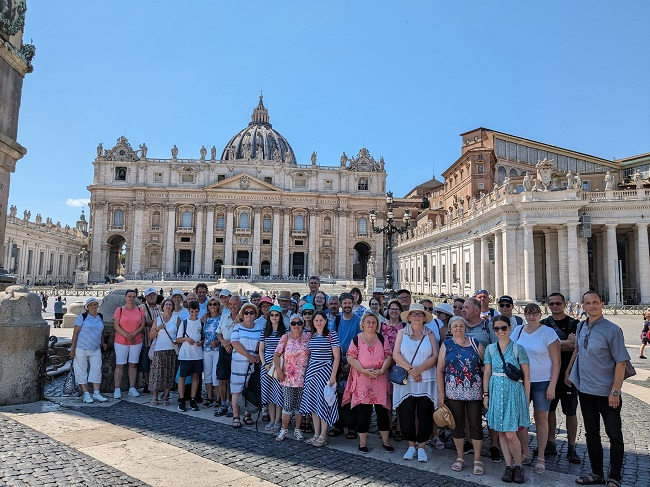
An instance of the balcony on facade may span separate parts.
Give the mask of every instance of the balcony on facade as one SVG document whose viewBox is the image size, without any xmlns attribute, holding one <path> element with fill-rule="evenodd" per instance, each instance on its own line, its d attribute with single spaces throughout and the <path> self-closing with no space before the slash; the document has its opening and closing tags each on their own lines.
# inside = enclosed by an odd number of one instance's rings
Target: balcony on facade
<svg viewBox="0 0 650 487">
<path fill-rule="evenodd" d="M 234 233 L 237 235 L 251 235 L 251 229 L 248 227 L 237 227 L 234 229 Z"/>
<path fill-rule="evenodd" d="M 176 229 L 176 233 L 183 234 L 193 234 L 194 232 L 194 227 L 180 226 L 179 225 Z"/>
<path fill-rule="evenodd" d="M 123 225 L 111 225 L 110 228 L 110 230 L 115 231 L 123 231 L 125 230 L 125 226 Z"/>
<path fill-rule="evenodd" d="M 295 228 L 291 230 L 291 235 L 294 237 L 306 237 L 307 235 L 307 231 L 304 229 L 295 229 Z"/>
</svg>

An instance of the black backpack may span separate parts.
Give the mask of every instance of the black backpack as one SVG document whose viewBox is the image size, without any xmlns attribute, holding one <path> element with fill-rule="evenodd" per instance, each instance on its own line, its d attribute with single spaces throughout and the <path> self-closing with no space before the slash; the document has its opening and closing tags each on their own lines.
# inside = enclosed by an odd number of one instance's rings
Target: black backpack
<svg viewBox="0 0 650 487">
<path fill-rule="evenodd" d="M 239 397 L 238 402 L 239 407 L 251 415 L 257 413 L 256 424 L 256 430 L 257 428 L 257 422 L 261 414 L 262 404 L 261 378 L 260 365 L 256 363 L 257 364 L 253 364 L 253 371 L 250 366 L 247 371 L 244 383 L 244 388 Z"/>
</svg>

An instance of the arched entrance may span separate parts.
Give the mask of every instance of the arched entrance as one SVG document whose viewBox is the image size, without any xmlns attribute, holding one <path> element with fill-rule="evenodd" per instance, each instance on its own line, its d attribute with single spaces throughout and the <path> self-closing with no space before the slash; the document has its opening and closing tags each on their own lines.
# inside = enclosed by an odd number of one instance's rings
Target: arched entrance
<svg viewBox="0 0 650 487">
<path fill-rule="evenodd" d="M 261 275 L 264 276 L 269 276 L 270 274 L 270 262 L 267 260 L 265 260 L 261 262 Z"/>
<path fill-rule="evenodd" d="M 370 254 L 370 247 L 366 243 L 362 242 L 358 242 L 354 247 L 353 268 L 353 279 L 365 279 L 367 274 L 367 265 Z"/>
<path fill-rule="evenodd" d="M 223 263 L 223 260 L 221 259 L 216 259 L 214 262 L 213 270 L 213 274 L 217 276 L 220 276 Z"/>
<path fill-rule="evenodd" d="M 107 242 L 110 246 L 108 258 L 108 267 L 107 272 L 110 277 L 114 277 L 120 274 L 121 267 L 126 264 L 126 241 L 124 237 L 118 234 L 117 234 L 110 237 Z"/>
</svg>

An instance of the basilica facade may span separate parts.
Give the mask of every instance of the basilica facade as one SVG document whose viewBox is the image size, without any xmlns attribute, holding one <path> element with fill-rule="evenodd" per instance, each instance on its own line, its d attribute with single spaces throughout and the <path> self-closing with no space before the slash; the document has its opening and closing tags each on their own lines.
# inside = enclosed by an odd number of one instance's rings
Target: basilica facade
<svg viewBox="0 0 650 487">
<path fill-rule="evenodd" d="M 383 158 L 377 161 L 365 147 L 354 158 L 344 154 L 335 164 L 321 165 L 314 151 L 308 164 L 300 164 L 288 141 L 272 127 L 261 95 L 248 125 L 231 138 L 217 157 L 217 148 L 200 147 L 197 159 L 180 159 L 176 145 L 171 148 L 171 158 L 150 157 L 146 143 L 134 149 L 125 137 L 120 137 L 114 147 L 105 149 L 100 143 L 94 163 L 94 181 L 88 188 L 91 194 L 90 236 L 91 240 L 90 281 L 99 281 L 120 274 L 132 278 L 178 275 L 213 277 L 233 275 L 250 275 L 261 278 L 316 275 L 341 279 L 363 279 L 366 275 L 366 265 L 371 254 L 378 262 L 383 262 L 383 237 L 372 233 L 369 213 L 374 208 L 380 217 L 385 209 L 386 175 Z"/>
</svg>

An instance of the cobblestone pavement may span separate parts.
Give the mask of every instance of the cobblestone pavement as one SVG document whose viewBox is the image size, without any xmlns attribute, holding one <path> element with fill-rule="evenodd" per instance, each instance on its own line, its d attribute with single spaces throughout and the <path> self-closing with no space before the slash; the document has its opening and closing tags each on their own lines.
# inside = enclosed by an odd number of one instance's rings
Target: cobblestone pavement
<svg viewBox="0 0 650 487">
<path fill-rule="evenodd" d="M 140 486 L 147 485 L 70 447 L 69 447 L 17 422 L 0 415 L 0 486 L 69 486 L 73 485 L 112 486 Z"/>
</svg>

